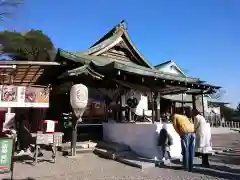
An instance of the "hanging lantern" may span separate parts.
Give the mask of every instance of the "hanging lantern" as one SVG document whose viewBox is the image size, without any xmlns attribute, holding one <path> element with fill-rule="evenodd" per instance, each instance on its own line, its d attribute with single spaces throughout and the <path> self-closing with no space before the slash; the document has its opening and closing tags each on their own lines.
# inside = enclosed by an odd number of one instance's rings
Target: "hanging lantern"
<svg viewBox="0 0 240 180">
<path fill-rule="evenodd" d="M 70 103 L 73 109 L 76 116 L 76 117 L 80 119 L 84 112 L 86 107 L 87 107 L 88 99 L 88 89 L 85 85 L 81 84 L 76 84 L 74 85 L 73 85 L 70 91 Z"/>
</svg>

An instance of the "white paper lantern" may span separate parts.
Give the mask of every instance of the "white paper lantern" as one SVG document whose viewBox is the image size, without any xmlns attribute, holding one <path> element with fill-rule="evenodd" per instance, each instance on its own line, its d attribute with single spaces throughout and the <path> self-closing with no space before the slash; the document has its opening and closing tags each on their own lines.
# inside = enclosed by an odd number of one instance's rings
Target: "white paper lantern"
<svg viewBox="0 0 240 180">
<path fill-rule="evenodd" d="M 76 116 L 79 118 L 83 115 L 84 111 L 87 106 L 88 100 L 88 89 L 85 85 L 81 84 L 77 84 L 73 85 L 70 91 L 70 103 L 74 111 Z"/>
</svg>

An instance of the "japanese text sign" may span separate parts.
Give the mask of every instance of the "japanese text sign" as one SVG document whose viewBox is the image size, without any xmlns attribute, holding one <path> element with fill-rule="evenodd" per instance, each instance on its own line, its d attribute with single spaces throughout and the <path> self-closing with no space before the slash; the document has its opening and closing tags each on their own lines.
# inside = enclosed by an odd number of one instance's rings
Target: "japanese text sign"
<svg viewBox="0 0 240 180">
<path fill-rule="evenodd" d="M 2 169 L 11 170 L 12 160 L 13 144 L 13 139 L 9 138 L 0 138 L 0 169 Z"/>
</svg>

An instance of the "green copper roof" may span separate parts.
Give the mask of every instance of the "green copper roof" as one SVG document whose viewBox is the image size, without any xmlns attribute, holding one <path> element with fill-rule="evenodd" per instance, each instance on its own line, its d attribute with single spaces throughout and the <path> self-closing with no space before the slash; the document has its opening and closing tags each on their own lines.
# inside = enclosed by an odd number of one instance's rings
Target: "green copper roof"
<svg viewBox="0 0 240 180">
<path fill-rule="evenodd" d="M 122 22 L 118 24 L 106 34 L 98 41 L 93 45 L 87 51 L 83 52 L 84 54 L 91 55 L 96 55 L 94 54 L 101 55 L 104 51 L 104 50 L 108 51 L 108 48 L 111 48 L 118 43 L 120 39 L 125 42 L 125 43 L 128 47 L 128 50 L 133 53 L 136 57 L 137 60 L 144 66 L 149 68 L 154 69 L 154 66 L 145 58 L 143 56 L 138 50 L 134 44 L 131 40 L 131 38 L 129 37 L 125 21 L 120 21 Z"/>
<path fill-rule="evenodd" d="M 70 70 L 65 72 L 57 78 L 63 78 L 69 76 L 77 76 L 83 74 L 90 75 L 98 79 L 101 79 L 105 76 L 103 75 L 99 73 L 98 73 L 92 69 L 89 65 L 83 65 L 83 66 Z"/>
<path fill-rule="evenodd" d="M 160 64 L 153 66 L 157 69 L 160 69 L 164 67 L 173 61 L 171 60 L 164 62 Z"/>
<path fill-rule="evenodd" d="M 78 53 L 72 53 L 65 51 L 61 50 L 59 51 L 60 56 L 82 64 L 83 65 L 91 65 L 95 67 L 95 69 L 99 69 L 97 68 L 102 67 L 101 69 L 107 68 L 111 67 L 119 70 L 126 71 L 132 73 L 138 74 L 144 76 L 151 76 L 157 78 L 168 80 L 172 80 L 185 82 L 192 83 L 197 83 L 201 81 L 197 78 L 193 78 L 189 77 L 188 78 L 169 73 L 164 73 L 159 71 L 155 69 L 148 68 L 138 65 L 135 64 L 131 62 L 123 62 L 120 60 L 107 57 L 103 56 L 99 56 L 89 55 Z"/>
</svg>

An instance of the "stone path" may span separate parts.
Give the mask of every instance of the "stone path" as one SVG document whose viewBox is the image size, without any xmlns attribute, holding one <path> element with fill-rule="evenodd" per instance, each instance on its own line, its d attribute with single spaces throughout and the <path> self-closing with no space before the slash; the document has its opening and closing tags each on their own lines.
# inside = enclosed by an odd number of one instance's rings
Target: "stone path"
<svg viewBox="0 0 240 180">
<path fill-rule="evenodd" d="M 111 160 L 102 159 L 90 153 L 83 154 L 77 158 L 69 158 L 59 157 L 56 164 L 52 164 L 48 162 L 42 162 L 35 166 L 28 164 L 15 163 L 14 176 L 14 180 L 28 180 L 26 179 L 35 180 L 81 180 L 216 180 L 220 179 L 233 180 L 240 180 L 240 159 L 234 160 L 240 157 L 240 134 L 234 134 L 214 135 L 213 138 L 214 146 L 227 146 L 232 147 L 234 151 L 212 157 L 211 158 L 211 168 L 207 169 L 201 168 L 197 165 L 195 166 L 194 172 L 191 173 L 181 170 L 179 164 L 172 164 L 166 168 L 150 168 L 142 170 L 124 165 Z M 10 179 L 9 174 L 0 175 L 0 179 L 5 180 Z M 196 165 L 201 161 L 196 160 Z"/>
</svg>

